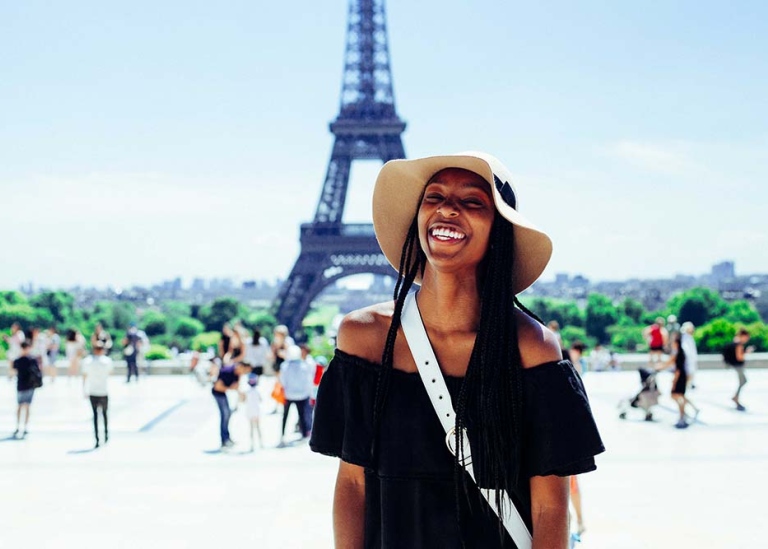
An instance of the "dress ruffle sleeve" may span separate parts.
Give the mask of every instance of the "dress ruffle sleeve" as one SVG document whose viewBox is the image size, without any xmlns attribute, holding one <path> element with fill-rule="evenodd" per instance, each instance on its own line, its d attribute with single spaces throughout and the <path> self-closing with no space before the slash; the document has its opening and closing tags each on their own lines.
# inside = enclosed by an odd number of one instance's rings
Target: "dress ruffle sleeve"
<svg viewBox="0 0 768 549">
<path fill-rule="evenodd" d="M 529 476 L 541 476 L 552 475 L 565 476 L 583 473 L 596 469 L 594 456 L 605 450 L 592 414 L 585 388 L 579 375 L 569 361 L 563 360 L 524 370 L 524 429 L 523 472 Z"/>
<path fill-rule="evenodd" d="M 375 395 L 379 370 L 378 366 L 358 357 L 336 350 L 335 354 L 322 378 L 318 391 L 314 413 L 314 422 L 310 442 L 311 451 L 340 458 L 346 462 L 364 467 L 371 467 L 371 452 L 373 437 L 373 418 Z"/>
</svg>

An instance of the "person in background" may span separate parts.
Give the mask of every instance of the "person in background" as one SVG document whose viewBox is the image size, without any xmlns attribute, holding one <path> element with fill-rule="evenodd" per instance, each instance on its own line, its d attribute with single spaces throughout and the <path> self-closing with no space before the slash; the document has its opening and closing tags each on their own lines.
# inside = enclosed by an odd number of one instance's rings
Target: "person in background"
<svg viewBox="0 0 768 549">
<path fill-rule="evenodd" d="M 259 447 L 263 449 L 264 446 L 259 421 L 261 413 L 261 403 L 262 399 L 259 390 L 260 375 L 252 371 L 247 377 L 247 383 L 248 387 L 245 393 L 245 411 L 249 422 L 250 442 L 250 451 L 255 452 L 255 440 L 254 433 L 258 434 Z"/>
<path fill-rule="evenodd" d="M 109 441 L 108 432 L 108 384 L 109 376 L 113 369 L 113 360 L 105 355 L 105 346 L 103 341 L 96 341 L 93 348 L 93 355 L 86 358 L 83 363 L 83 388 L 85 396 L 89 399 L 92 408 L 95 443 L 95 448 L 100 448 L 100 442 L 98 424 L 98 411 L 101 410 L 104 427 L 104 444 Z"/>
<path fill-rule="evenodd" d="M 294 344 L 294 340 L 290 337 L 288 328 L 284 325 L 277 325 L 273 331 L 273 339 L 271 345 L 271 356 L 273 369 L 276 374 L 279 373 L 282 364 L 286 357 L 287 349 Z"/>
<path fill-rule="evenodd" d="M 587 348 L 585 344 L 577 340 L 573 342 L 568 351 L 568 357 L 577 372 L 582 376 L 585 371 L 585 363 L 584 352 Z"/>
<path fill-rule="evenodd" d="M 139 352 L 142 342 L 135 322 L 131 322 L 128 330 L 122 342 L 123 346 L 123 353 L 126 363 L 127 376 L 126 383 L 130 383 L 132 375 L 134 376 L 137 383 L 139 378 L 138 363 Z M 104 348 L 105 352 L 108 352 L 109 347 L 105 343 Z"/>
<path fill-rule="evenodd" d="M 47 332 L 39 329 L 38 327 L 32 327 L 30 339 L 32 345 L 30 354 L 38 363 L 40 369 L 43 373 L 47 372 L 49 364 L 48 361 L 48 339 Z"/>
<path fill-rule="evenodd" d="M 564 345 L 561 333 L 560 332 L 560 326 L 558 320 L 551 320 L 546 325 L 554 335 L 559 343 L 561 349 L 563 349 Z"/>
<path fill-rule="evenodd" d="M 233 332 L 232 328 L 228 322 L 223 324 L 220 333 L 220 338 L 218 344 L 218 357 L 223 358 L 226 354 L 230 352 L 230 342 Z"/>
<path fill-rule="evenodd" d="M 694 326 L 691 322 L 687 321 L 681 325 L 681 346 L 685 354 L 686 360 L 685 364 L 689 388 L 695 389 L 694 377 L 698 368 L 698 354 L 695 340 L 693 335 L 695 330 Z"/>
<path fill-rule="evenodd" d="M 10 328 L 10 335 L 3 334 L 3 339 L 7 342 L 8 346 L 6 357 L 10 365 L 11 363 L 22 354 L 22 344 L 26 338 L 25 334 L 18 322 L 14 322 Z M 9 368 L 8 375 L 10 380 L 13 374 Z"/>
<path fill-rule="evenodd" d="M 689 425 L 686 419 L 685 405 L 690 405 L 694 411 L 693 421 L 695 421 L 700 411 L 685 395 L 688 382 L 686 367 L 686 355 L 681 344 L 681 335 L 678 331 L 673 337 L 672 342 L 671 354 L 668 360 L 664 363 L 658 365 L 655 370 L 660 371 L 674 365 L 675 370 L 671 393 L 672 397 L 678 405 L 679 409 L 679 417 L 678 421 L 675 425 L 676 428 L 681 429 L 687 428 Z"/>
<path fill-rule="evenodd" d="M 747 411 L 740 400 L 740 394 L 747 381 L 744 371 L 745 365 L 745 355 L 755 349 L 746 346 L 750 338 L 750 332 L 742 327 L 737 333 L 733 341 L 726 346 L 723 352 L 723 356 L 726 363 L 736 371 L 738 378 L 738 386 L 735 394 L 732 399 L 738 411 Z"/>
<path fill-rule="evenodd" d="M 48 330 L 47 360 L 49 369 L 48 375 L 50 376 L 52 381 L 56 379 L 57 375 L 57 369 L 56 365 L 61 345 L 61 339 L 55 326 L 51 326 Z"/>
<path fill-rule="evenodd" d="M 681 330 L 681 326 L 677 319 L 676 315 L 670 313 L 666 320 L 667 342 L 665 348 L 665 352 L 672 353 L 673 340 L 676 336 Z"/>
<path fill-rule="evenodd" d="M 28 426 L 30 414 L 30 408 L 36 387 L 40 387 L 34 380 L 42 380 L 42 374 L 40 371 L 38 361 L 31 356 L 31 344 L 27 339 L 20 344 L 20 355 L 13 362 L 11 368 L 11 374 L 17 376 L 17 399 L 16 428 L 12 436 L 18 439 L 22 426 L 21 419 L 22 415 L 24 416 L 23 427 L 21 438 L 25 438 L 28 434 Z"/>
<path fill-rule="evenodd" d="M 643 330 L 643 336 L 648 344 L 649 348 L 649 367 L 654 370 L 658 364 L 662 362 L 664 350 L 668 342 L 668 333 L 665 327 L 665 321 L 663 317 L 657 317 L 656 321 L 651 325 L 647 327 Z"/>
<path fill-rule="evenodd" d="M 109 355 L 113 347 L 113 341 L 110 333 L 104 329 L 103 324 L 99 322 L 94 326 L 94 331 L 91 337 L 91 348 L 93 348 L 97 341 L 101 341 L 103 345 L 104 351 L 106 355 Z M 135 323 L 132 323 L 132 326 L 135 326 Z"/>
<path fill-rule="evenodd" d="M 219 363 L 221 364 L 216 375 L 216 380 L 212 388 L 212 394 L 216 402 L 220 415 L 220 427 L 221 449 L 223 451 L 229 450 L 235 444 L 230 435 L 229 428 L 229 423 L 232 413 L 227 395 L 227 391 L 233 391 L 238 389 L 240 377 L 250 373 L 250 367 L 240 363 L 233 363 L 229 354 L 225 354 L 224 359 Z"/>
<path fill-rule="evenodd" d="M 267 339 L 263 337 L 258 329 L 254 329 L 252 336 L 247 344 L 247 348 L 245 362 L 251 366 L 255 375 L 263 375 L 264 369 L 264 365 L 267 359 L 270 349 Z"/>
<path fill-rule="evenodd" d="M 315 369 L 306 361 L 302 357 L 302 350 L 298 345 L 293 345 L 288 348 L 285 360 L 281 366 L 279 379 L 284 389 L 286 402 L 284 406 L 283 415 L 280 447 L 285 447 L 285 428 L 291 404 L 295 405 L 298 413 L 302 440 L 310 436 L 312 421 L 312 416 L 309 401 L 312 391 L 312 385 Z"/>
<path fill-rule="evenodd" d="M 310 400 L 310 404 L 313 409 L 315 405 L 320 383 L 323 375 L 328 366 L 328 361 L 325 356 L 317 356 L 316 363 L 315 373 L 313 381 L 313 390 L 312 395 Z"/>
<path fill-rule="evenodd" d="M 598 342 L 590 353 L 588 361 L 590 371 L 604 371 L 608 369 L 610 362 L 610 355 L 603 345 Z"/>
<path fill-rule="evenodd" d="M 70 379 L 74 376 L 80 375 L 80 362 L 85 353 L 85 346 L 86 342 L 84 336 L 76 329 L 70 329 L 67 333 L 65 344 L 65 353 L 68 363 L 68 368 L 67 372 Z"/>
</svg>

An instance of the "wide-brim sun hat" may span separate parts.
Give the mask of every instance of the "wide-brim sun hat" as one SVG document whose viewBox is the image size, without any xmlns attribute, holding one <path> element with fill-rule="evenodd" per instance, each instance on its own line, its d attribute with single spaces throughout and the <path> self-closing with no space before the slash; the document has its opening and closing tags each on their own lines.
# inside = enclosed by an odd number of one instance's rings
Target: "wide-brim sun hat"
<svg viewBox="0 0 768 549">
<path fill-rule="evenodd" d="M 494 156 L 481 152 L 471 151 L 450 155 L 435 156 L 409 160 L 393 160 L 384 164 L 378 175 L 373 192 L 373 223 L 376 236 L 383 253 L 391 265 L 397 270 L 409 228 L 418 209 L 419 200 L 428 181 L 439 171 L 449 168 L 461 168 L 478 174 L 489 183 L 495 206 L 500 215 L 514 225 L 513 290 L 516 295 L 533 284 L 545 269 L 552 255 L 552 242 L 549 236 L 519 213 L 519 198 L 508 169 Z M 420 284 L 420 274 L 415 281 Z"/>
</svg>

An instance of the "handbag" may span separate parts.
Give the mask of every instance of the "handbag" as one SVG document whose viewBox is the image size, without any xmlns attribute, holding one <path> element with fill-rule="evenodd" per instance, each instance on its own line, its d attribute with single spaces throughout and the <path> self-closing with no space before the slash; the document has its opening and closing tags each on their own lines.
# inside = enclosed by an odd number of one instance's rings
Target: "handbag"
<svg viewBox="0 0 768 549">
<path fill-rule="evenodd" d="M 401 325 L 426 391 L 446 434 L 446 444 L 450 452 L 455 456 L 455 414 L 449 392 L 420 316 L 414 293 L 407 296 L 401 316 Z M 505 505 L 501 514 L 496 505 L 496 490 L 478 488 L 495 513 L 500 516 L 505 527 L 518 549 L 532 549 L 532 536 L 511 499 L 505 492 L 501 497 L 507 497 L 510 505 Z M 463 458 L 461 464 L 472 480 L 476 483 L 473 470 L 468 439 L 463 436 Z"/>
<path fill-rule="evenodd" d="M 271 393 L 271 397 L 280 404 L 285 405 L 286 401 L 284 389 L 282 385 L 279 381 L 276 381 L 274 385 L 273 389 Z"/>
</svg>

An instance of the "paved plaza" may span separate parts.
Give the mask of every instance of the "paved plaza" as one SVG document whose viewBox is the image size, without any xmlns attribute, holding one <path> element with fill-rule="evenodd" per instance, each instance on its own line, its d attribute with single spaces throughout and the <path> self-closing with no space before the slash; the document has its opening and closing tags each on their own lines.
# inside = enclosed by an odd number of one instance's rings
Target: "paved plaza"
<svg viewBox="0 0 768 549">
<path fill-rule="evenodd" d="M 15 392 L 13 383 L 0 378 L 0 491 L 3 503 L 0 515 L 0 548 L 181 548 L 244 547 L 275 548 L 332 547 L 330 512 L 336 460 L 312 454 L 304 443 L 278 449 L 280 421 L 277 415 L 263 416 L 265 448 L 249 453 L 245 417 L 238 411 L 232 417 L 232 436 L 239 444 L 229 453 L 218 452 L 218 413 L 209 389 L 185 376 L 152 376 L 127 386 L 119 376 L 111 380 L 109 445 L 93 451 L 91 410 L 79 381 L 60 378 L 35 393 L 29 436 L 23 441 L 9 439 L 15 423 Z M 735 412 L 729 398 L 737 381 L 733 372 L 724 370 L 700 371 L 692 398 L 703 409 L 698 422 L 685 431 L 672 428 L 676 417 L 668 392 L 672 374 L 659 376 L 664 395 L 656 410 L 657 422 L 645 422 L 640 411 L 619 420 L 616 403 L 638 391 L 640 379 L 634 371 L 586 374 L 585 381 L 608 452 L 598 458 L 598 471 L 580 477 L 587 531 L 579 548 L 765 548 L 764 498 L 768 484 L 768 370 L 751 370 L 743 396 L 748 412 Z M 262 385 L 266 411 L 271 409 L 269 378 Z"/>
</svg>

